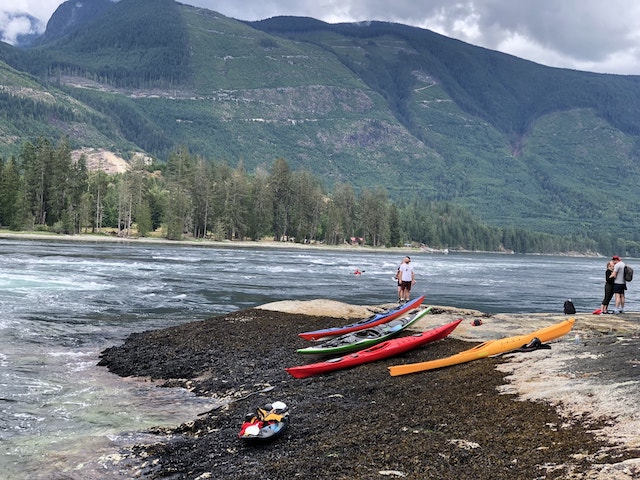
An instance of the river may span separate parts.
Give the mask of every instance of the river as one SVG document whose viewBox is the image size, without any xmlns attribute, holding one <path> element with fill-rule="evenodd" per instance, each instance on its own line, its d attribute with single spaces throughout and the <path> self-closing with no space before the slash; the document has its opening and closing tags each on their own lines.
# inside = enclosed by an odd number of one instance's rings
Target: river
<svg viewBox="0 0 640 480">
<path fill-rule="evenodd" d="M 176 325 L 274 301 L 325 298 L 355 304 L 391 303 L 397 299 L 393 276 L 403 254 L 387 251 L 241 247 L 102 242 L 78 242 L 0 239 L 0 439 L 4 448 L 0 455 L 0 472 L 9 480 L 66 478 L 79 480 L 127 478 L 104 468 L 105 460 L 121 446 L 145 440 L 144 428 L 176 425 L 211 407 L 208 399 L 196 398 L 181 389 L 158 389 L 153 382 L 116 377 L 97 365 L 101 351 L 124 340 L 130 333 Z M 603 293 L 603 278 L 606 259 L 560 256 L 481 254 L 429 254 L 411 253 L 417 281 L 412 295 L 426 294 L 425 304 L 448 305 L 494 313 L 561 312 L 564 300 L 571 297 L 579 312 L 589 312 L 598 307 Z M 631 284 L 626 303 L 634 311 L 639 296 Z"/>
</svg>

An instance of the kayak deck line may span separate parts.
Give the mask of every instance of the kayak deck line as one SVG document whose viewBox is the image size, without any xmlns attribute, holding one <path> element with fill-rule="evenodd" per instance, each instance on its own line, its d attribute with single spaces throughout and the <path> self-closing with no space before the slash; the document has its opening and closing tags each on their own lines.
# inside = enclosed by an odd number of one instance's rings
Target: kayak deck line
<svg viewBox="0 0 640 480">
<path fill-rule="evenodd" d="M 395 356 L 445 338 L 461 323 L 463 319 L 459 319 L 436 328 L 402 337 L 390 339 L 358 351 L 315 363 L 291 367 L 284 369 L 295 378 L 305 378 L 316 375 L 354 367 Z"/>
<path fill-rule="evenodd" d="M 374 314 L 367 318 L 354 323 L 342 326 L 323 329 L 307 332 L 297 334 L 305 340 L 325 340 L 332 337 L 349 333 L 373 327 L 385 323 L 401 316 L 417 308 L 423 303 L 425 296 L 423 295 L 412 301 L 381 313 Z"/>
<path fill-rule="evenodd" d="M 423 317 L 430 313 L 432 307 L 430 306 L 425 309 L 419 311 L 413 315 L 409 314 L 401 318 L 397 318 L 370 328 L 360 330 L 333 337 L 320 344 L 296 350 L 298 353 L 317 356 L 320 355 L 340 355 L 370 347 L 376 344 L 384 341 L 398 334 Z"/>
</svg>

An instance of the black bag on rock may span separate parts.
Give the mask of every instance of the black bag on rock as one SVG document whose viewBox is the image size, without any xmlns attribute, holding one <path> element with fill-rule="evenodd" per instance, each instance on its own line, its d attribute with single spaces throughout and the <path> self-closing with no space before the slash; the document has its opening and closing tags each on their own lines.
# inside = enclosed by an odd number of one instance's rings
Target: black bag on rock
<svg viewBox="0 0 640 480">
<path fill-rule="evenodd" d="M 572 299 L 569 299 L 564 302 L 564 313 L 567 314 L 575 314 L 576 312 L 575 306 L 571 300 Z"/>
</svg>

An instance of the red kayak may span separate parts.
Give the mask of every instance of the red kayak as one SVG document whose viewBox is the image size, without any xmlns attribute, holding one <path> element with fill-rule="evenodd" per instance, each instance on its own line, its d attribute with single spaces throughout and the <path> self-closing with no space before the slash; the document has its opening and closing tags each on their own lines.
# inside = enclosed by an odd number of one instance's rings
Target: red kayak
<svg viewBox="0 0 640 480">
<path fill-rule="evenodd" d="M 412 301 L 408 302 L 388 311 L 372 315 L 372 316 L 358 322 L 340 327 L 334 327 L 308 332 L 300 333 L 299 336 L 306 340 L 317 340 L 325 338 L 349 333 L 373 327 L 394 319 L 420 306 L 426 297 L 423 295 Z"/>
<path fill-rule="evenodd" d="M 461 323 L 462 319 L 459 319 L 448 324 L 435 328 L 431 330 L 409 336 L 388 340 L 363 350 L 347 355 L 316 363 L 286 368 L 287 372 L 296 378 L 305 378 L 314 375 L 352 367 L 362 364 L 394 356 L 416 348 L 431 342 L 445 338 Z"/>
</svg>

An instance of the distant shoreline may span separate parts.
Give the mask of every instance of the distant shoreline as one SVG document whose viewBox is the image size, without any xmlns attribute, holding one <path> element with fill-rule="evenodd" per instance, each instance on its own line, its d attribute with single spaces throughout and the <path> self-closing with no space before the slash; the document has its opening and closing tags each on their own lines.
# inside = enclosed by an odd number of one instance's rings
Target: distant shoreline
<svg viewBox="0 0 640 480">
<path fill-rule="evenodd" d="M 139 243 L 165 245 L 175 245 L 198 246 L 214 248 L 228 247 L 243 248 L 267 248 L 302 249 L 331 250 L 349 252 L 373 251 L 378 252 L 384 251 L 404 253 L 422 253 L 418 247 L 377 247 L 354 245 L 328 245 L 316 243 L 310 244 L 304 244 L 292 242 L 282 242 L 265 240 L 253 241 L 218 241 L 206 239 L 171 240 L 163 238 L 145 237 L 120 237 L 102 234 L 79 234 L 73 235 L 24 232 L 14 232 L 0 231 L 0 239 L 42 240 L 46 241 L 50 240 L 76 242 L 95 243 L 111 243 L 134 244 Z"/>
<path fill-rule="evenodd" d="M 406 254 L 444 255 L 449 253 L 470 254 L 489 254 L 512 255 L 516 253 L 508 251 L 478 251 L 458 249 L 446 249 L 446 252 L 439 249 L 422 249 L 418 247 L 377 247 L 345 244 L 337 245 L 329 245 L 318 243 L 305 244 L 294 242 L 281 242 L 269 240 L 249 241 L 233 241 L 229 240 L 221 241 L 206 239 L 169 240 L 165 238 L 153 237 L 121 237 L 105 234 L 77 234 L 73 235 L 52 233 L 14 232 L 0 230 L 0 239 L 46 240 L 93 243 L 111 243 L 134 244 L 138 243 L 162 245 L 174 245 L 197 246 L 212 248 L 269 248 L 292 249 L 308 249 L 347 252 L 386 252 Z M 579 257 L 607 257 L 597 254 L 590 254 L 575 252 L 558 252 L 556 253 L 527 253 L 522 255 L 541 255 Z"/>
</svg>

